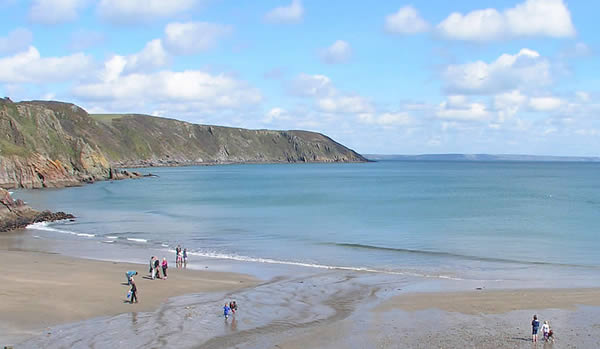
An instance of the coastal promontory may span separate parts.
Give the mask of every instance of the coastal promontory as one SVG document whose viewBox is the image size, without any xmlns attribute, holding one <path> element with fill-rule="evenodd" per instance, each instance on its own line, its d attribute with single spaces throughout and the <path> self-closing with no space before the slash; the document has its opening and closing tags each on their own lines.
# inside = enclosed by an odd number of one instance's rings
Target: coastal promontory
<svg viewBox="0 0 600 349">
<path fill-rule="evenodd" d="M 365 162 L 365 158 L 328 137 L 319 133 L 304 131 L 253 130 L 219 126 L 201 125 L 165 118 L 136 114 L 89 114 L 82 108 L 70 103 L 47 101 L 29 101 L 16 103 L 7 98 L 0 99 L 0 188 L 32 188 L 72 186 L 87 182 L 138 176 L 118 169 L 129 167 L 173 166 L 203 164 L 246 163 L 346 162 Z"/>
</svg>

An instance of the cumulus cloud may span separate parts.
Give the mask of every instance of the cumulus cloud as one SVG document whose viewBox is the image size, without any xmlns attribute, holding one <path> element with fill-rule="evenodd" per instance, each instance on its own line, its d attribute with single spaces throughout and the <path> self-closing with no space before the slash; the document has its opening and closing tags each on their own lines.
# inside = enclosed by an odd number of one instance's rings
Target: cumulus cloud
<svg viewBox="0 0 600 349">
<path fill-rule="evenodd" d="M 10 54 L 26 50 L 32 42 L 33 37 L 32 33 L 28 30 L 23 28 L 18 28 L 8 33 L 8 35 L 4 37 L 0 37 L 0 54 Z"/>
<path fill-rule="evenodd" d="M 333 84 L 330 78 L 324 75 L 317 74 L 313 75 L 301 73 L 291 83 L 289 89 L 292 95 L 304 97 L 310 97 L 314 98 L 316 107 L 321 111 L 331 113 L 368 113 L 373 112 L 374 108 L 371 102 L 362 96 L 340 92 Z"/>
<path fill-rule="evenodd" d="M 363 113 L 358 115 L 358 121 L 369 124 L 376 124 L 387 127 L 394 126 L 405 126 L 412 125 L 415 121 L 413 117 L 409 113 L 405 112 L 388 112 L 378 115 L 367 113 Z"/>
<path fill-rule="evenodd" d="M 290 120 L 291 118 L 287 110 L 284 109 L 279 107 L 276 107 L 269 110 L 262 121 L 268 124 L 272 123 L 276 121 L 285 120 Z"/>
<path fill-rule="evenodd" d="M 59 57 L 49 57 L 43 58 L 35 47 L 30 46 L 27 51 L 21 52 L 9 57 L 0 58 L 0 82 L 7 83 L 50 83 L 61 82 L 76 79 L 85 74 L 93 67 L 93 62 L 92 58 L 82 53 Z"/>
<path fill-rule="evenodd" d="M 535 51 L 528 49 L 522 49 L 515 55 L 504 54 L 494 61 L 490 63 L 479 61 L 463 64 L 447 66 L 442 74 L 446 91 L 451 93 L 470 94 L 498 93 L 524 87 L 539 87 L 552 83 L 551 68 L 549 61 L 541 56 Z"/>
<path fill-rule="evenodd" d="M 277 7 L 269 11 L 265 16 L 265 21 L 272 23 L 297 23 L 301 21 L 303 17 L 304 13 L 304 9 L 300 0 L 292 0 L 291 4 L 287 6 Z"/>
<path fill-rule="evenodd" d="M 560 98 L 549 96 L 544 97 L 534 97 L 530 98 L 529 103 L 529 107 L 536 111 L 552 111 L 556 110 L 562 106 L 564 102 Z"/>
<path fill-rule="evenodd" d="M 520 108 L 527 102 L 527 97 L 518 90 L 512 90 L 514 91 L 505 92 L 494 96 L 493 101 L 494 108 L 498 114 L 498 121 L 503 122 L 511 118 L 519 112 Z"/>
<path fill-rule="evenodd" d="M 473 11 L 463 15 L 457 12 L 453 13 L 437 25 L 437 31 L 442 37 L 455 40 L 478 41 L 485 41 L 519 37 L 542 36 L 560 38 L 574 36 L 576 32 L 572 22 L 570 13 L 563 0 L 527 0 L 511 8 L 500 12 L 492 8 Z"/>
<path fill-rule="evenodd" d="M 199 1 L 195 0 L 120 0 L 101 0 L 97 8 L 99 15 L 103 18 L 109 21 L 119 23 L 124 23 L 146 21 L 152 20 L 158 18 L 167 18 L 190 9 Z"/>
<path fill-rule="evenodd" d="M 77 19 L 79 10 L 87 5 L 88 0 L 35 0 L 32 5 L 29 12 L 29 17 L 33 22 L 45 24 L 55 24 L 67 22 Z"/>
<path fill-rule="evenodd" d="M 192 103 L 196 105 L 200 105 L 204 108 L 239 108 L 261 102 L 262 96 L 259 90 L 250 86 L 246 82 L 238 80 L 225 74 L 212 74 L 197 70 L 188 70 L 180 72 L 162 71 L 151 73 L 135 73 L 122 75 L 114 74 L 105 76 L 103 80 L 97 82 L 81 84 L 74 87 L 72 92 L 76 96 L 85 100 L 98 101 L 144 103 Z"/>
<path fill-rule="evenodd" d="M 386 16 L 385 21 L 385 30 L 390 33 L 397 34 L 412 34 L 429 31 L 429 24 L 423 19 L 420 16 L 415 8 L 411 6 L 406 6 L 401 8 L 395 13 Z"/>
<path fill-rule="evenodd" d="M 104 63 L 104 70 L 101 74 L 101 77 L 106 81 L 111 81 L 116 79 L 123 74 L 133 73 L 143 71 L 149 71 L 166 65 L 169 61 L 169 56 L 163 47 L 160 39 L 154 39 L 145 45 L 142 51 L 128 56 L 114 55 Z"/>
<path fill-rule="evenodd" d="M 183 23 L 176 22 L 167 24 L 165 30 L 165 45 L 168 50 L 178 54 L 192 54 L 207 50 L 216 46 L 220 39 L 230 34 L 234 30 L 230 26 L 213 23 L 203 22 L 187 22 Z"/>
<path fill-rule="evenodd" d="M 483 103 L 475 102 L 469 102 L 465 96 L 457 95 L 455 96 L 449 96 L 446 101 L 442 102 L 436 112 L 436 116 L 441 119 L 456 121 L 484 121 L 490 119 L 491 114 Z"/>
<path fill-rule="evenodd" d="M 321 51 L 321 58 L 323 62 L 330 64 L 334 64 L 347 62 L 350 58 L 352 54 L 352 50 L 349 44 L 345 41 L 341 40 L 336 40 L 332 45 Z"/>
</svg>

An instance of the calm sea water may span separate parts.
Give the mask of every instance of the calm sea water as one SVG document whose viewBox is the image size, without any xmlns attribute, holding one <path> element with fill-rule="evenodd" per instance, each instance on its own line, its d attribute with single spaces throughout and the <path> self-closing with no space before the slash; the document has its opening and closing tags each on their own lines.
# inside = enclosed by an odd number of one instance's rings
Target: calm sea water
<svg viewBox="0 0 600 349">
<path fill-rule="evenodd" d="M 160 177 L 100 183 L 81 187 L 56 190 L 19 191 L 16 195 L 36 207 L 71 212 L 78 216 L 77 222 L 37 226 L 47 233 L 61 238 L 104 241 L 107 249 L 112 244 L 127 244 L 140 247 L 151 246 L 171 249 L 179 243 L 195 255 L 273 263 L 305 264 L 314 267 L 331 266 L 373 270 L 390 273 L 408 273 L 458 278 L 472 276 L 494 278 L 505 278 L 537 270 L 559 270 L 566 275 L 574 273 L 597 273 L 600 269 L 600 164 L 587 163 L 459 162 L 418 162 L 385 161 L 376 163 L 350 164 L 235 165 L 147 169 Z"/>
</svg>

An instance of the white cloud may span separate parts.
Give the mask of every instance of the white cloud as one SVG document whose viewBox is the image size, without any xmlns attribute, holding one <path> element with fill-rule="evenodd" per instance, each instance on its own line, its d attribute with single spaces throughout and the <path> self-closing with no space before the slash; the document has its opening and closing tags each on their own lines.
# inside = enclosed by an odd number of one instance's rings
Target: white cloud
<svg viewBox="0 0 600 349">
<path fill-rule="evenodd" d="M 297 23 L 301 21 L 304 13 L 304 9 L 300 0 L 292 0 L 291 4 L 287 6 L 278 7 L 271 10 L 265 15 L 265 20 L 272 23 Z"/>
<path fill-rule="evenodd" d="M 527 97 L 522 94 L 519 90 L 515 90 L 503 93 L 494 96 L 494 108 L 497 112 L 499 121 L 502 122 L 513 117 L 527 101 Z"/>
<path fill-rule="evenodd" d="M 385 21 L 385 30 L 390 33 L 399 34 L 412 34 L 429 31 L 429 24 L 423 19 L 420 16 L 415 8 L 411 6 L 406 6 L 401 8 L 395 13 L 386 16 Z"/>
<path fill-rule="evenodd" d="M 562 0 L 526 0 L 526 1 L 504 11 L 500 12 L 492 8 L 477 10 L 464 14 L 456 12 L 448 16 L 445 20 L 438 24 L 437 29 L 441 36 L 448 39 L 474 41 L 486 41 L 517 37 L 544 36 L 560 38 L 565 37 L 571 37 L 575 35 L 575 29 L 571 20 L 570 12 Z"/>
<path fill-rule="evenodd" d="M 442 102 L 435 114 L 438 118 L 447 120 L 458 121 L 484 121 L 489 119 L 491 115 L 484 104 L 475 102 L 476 103 L 471 103 L 463 96 L 450 96 L 447 101 Z"/>
<path fill-rule="evenodd" d="M 321 56 L 322 60 L 326 63 L 332 64 L 341 63 L 347 62 L 350 58 L 352 54 L 352 50 L 349 44 L 345 41 L 341 40 L 337 40 L 330 46 L 323 50 L 322 49 Z"/>
<path fill-rule="evenodd" d="M 77 19 L 79 10 L 87 5 L 88 0 L 35 0 L 33 3 L 29 13 L 29 17 L 33 22 L 45 24 L 55 24 L 67 22 Z"/>
<path fill-rule="evenodd" d="M 114 81 L 122 75 L 143 71 L 150 71 L 168 64 L 169 60 L 169 56 L 163 47 L 160 39 L 154 39 L 146 44 L 143 50 L 137 53 L 128 56 L 114 55 L 104 63 L 104 69 L 100 75 L 105 81 Z"/>
<path fill-rule="evenodd" d="M 82 53 L 75 54 L 61 57 L 41 57 L 39 52 L 35 47 L 30 46 L 27 51 L 18 53 L 13 56 L 5 57 L 0 59 L 0 82 L 9 83 L 49 83 L 60 82 L 75 79 L 87 73 L 93 66 L 93 60 L 88 56 Z"/>
<path fill-rule="evenodd" d="M 291 118 L 287 110 L 286 110 L 282 108 L 276 107 L 271 109 L 270 109 L 268 113 L 264 116 L 266 117 L 262 120 L 265 123 L 273 123 L 274 121 L 285 120 L 290 120 Z"/>
<path fill-rule="evenodd" d="M 368 100 L 361 96 L 353 95 L 355 96 L 337 95 L 337 94 L 329 97 L 317 99 L 317 106 L 323 111 L 331 113 L 365 113 L 372 112 L 374 108 Z"/>
<path fill-rule="evenodd" d="M 400 112 L 398 113 L 384 113 L 377 119 L 377 123 L 384 125 L 397 125 L 404 126 L 412 124 L 414 120 L 411 115 L 405 112 Z"/>
<path fill-rule="evenodd" d="M 189 70 L 180 72 L 166 71 L 145 74 L 135 73 L 124 75 L 106 75 L 102 81 L 78 85 L 73 88 L 73 95 L 86 100 L 132 103 L 190 103 L 208 108 L 239 108 L 261 102 L 262 96 L 259 90 L 250 86 L 245 82 L 223 74 L 214 75 L 206 72 L 195 70 Z"/>
<path fill-rule="evenodd" d="M 315 75 L 311 75 L 302 73 L 291 82 L 290 91 L 293 95 L 300 96 L 328 96 L 332 94 L 335 90 L 330 79 L 326 76 L 317 74 Z"/>
<path fill-rule="evenodd" d="M 147 21 L 158 18 L 167 18 L 190 9 L 199 1 L 195 0 L 101 0 L 98 5 L 97 10 L 101 17 L 112 22 L 125 23 Z"/>
<path fill-rule="evenodd" d="M 231 33 L 233 29 L 229 26 L 214 23 L 202 22 L 190 22 L 182 23 L 176 22 L 167 24 L 165 31 L 165 46 L 168 50 L 178 54 L 192 54 L 207 50 L 217 45 L 218 40 Z"/>
<path fill-rule="evenodd" d="M 28 30 L 23 28 L 18 28 L 8 33 L 8 35 L 4 37 L 0 37 L 0 54 L 9 54 L 26 50 L 32 42 L 33 37 L 32 32 Z"/>
<path fill-rule="evenodd" d="M 562 106 L 564 102 L 560 98 L 548 96 L 549 97 L 534 97 L 530 98 L 529 103 L 529 107 L 536 111 L 552 111 L 556 110 Z"/>
<path fill-rule="evenodd" d="M 535 51 L 527 49 L 522 49 L 516 55 L 504 54 L 491 63 L 480 61 L 456 65 L 449 65 L 442 74 L 445 84 L 445 89 L 451 93 L 463 93 L 472 94 L 495 93 L 512 90 L 522 87 L 538 87 L 550 84 L 552 80 L 550 63 Z"/>
</svg>

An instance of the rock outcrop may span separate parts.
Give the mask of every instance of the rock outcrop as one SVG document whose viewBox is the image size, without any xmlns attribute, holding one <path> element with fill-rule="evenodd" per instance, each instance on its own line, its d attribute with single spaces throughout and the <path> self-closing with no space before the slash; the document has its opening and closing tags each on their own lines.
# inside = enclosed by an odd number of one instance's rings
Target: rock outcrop
<svg viewBox="0 0 600 349">
<path fill-rule="evenodd" d="M 172 166 L 201 164 L 240 163 L 315 162 L 363 162 L 367 160 L 355 152 L 319 133 L 300 131 L 251 130 L 226 127 L 193 124 L 176 120 L 136 114 L 90 115 L 80 107 L 68 103 L 35 101 L 14 103 L 9 98 L 0 99 L 0 188 L 35 188 L 72 186 L 99 180 L 127 178 L 134 178 L 141 175 L 116 169 L 126 167 Z"/>
<path fill-rule="evenodd" d="M 30 224 L 38 222 L 62 220 L 65 219 L 75 219 L 73 215 L 62 212 L 55 212 L 45 211 L 39 212 L 26 205 L 22 200 L 13 200 L 9 192 L 4 189 L 0 188 L 0 232 L 3 232 L 15 229 L 23 228 Z"/>
</svg>

